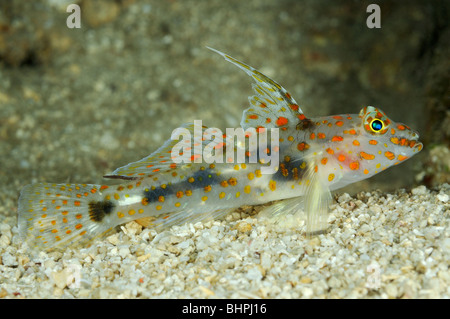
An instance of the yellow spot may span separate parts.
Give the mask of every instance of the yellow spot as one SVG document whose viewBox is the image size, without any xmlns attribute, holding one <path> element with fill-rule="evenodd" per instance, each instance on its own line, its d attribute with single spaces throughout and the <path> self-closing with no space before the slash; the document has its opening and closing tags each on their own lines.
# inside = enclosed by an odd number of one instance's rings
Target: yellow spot
<svg viewBox="0 0 450 319">
<path fill-rule="evenodd" d="M 276 181 L 270 180 L 269 183 L 269 188 L 272 190 L 270 191 L 275 191 L 276 189 Z"/>
<path fill-rule="evenodd" d="M 334 179 L 335 175 L 333 174 L 329 174 L 328 179 L 330 181 L 332 181 Z"/>
<path fill-rule="evenodd" d="M 255 169 L 255 174 L 257 178 L 258 176 L 258 178 L 262 176 L 261 172 L 258 168 L 256 171 Z"/>
<path fill-rule="evenodd" d="M 115 193 L 114 196 L 114 197 L 117 201 L 120 197 L 118 193 Z"/>
<path fill-rule="evenodd" d="M 253 173 L 249 173 L 247 176 L 249 180 L 253 180 L 254 178 L 254 174 Z"/>
<path fill-rule="evenodd" d="M 251 187 L 248 185 L 244 187 L 244 192 L 248 194 L 251 192 Z"/>
<path fill-rule="evenodd" d="M 203 196 L 202 199 L 202 201 L 205 201 L 209 198 L 207 196 Z"/>
<path fill-rule="evenodd" d="M 234 168 L 235 170 L 239 170 L 239 165 L 235 165 Z"/>
<path fill-rule="evenodd" d="M 176 207 L 180 207 L 181 204 L 178 202 L 176 202 L 175 205 Z"/>
<path fill-rule="evenodd" d="M 189 183 L 193 183 L 195 179 L 192 177 L 191 176 L 188 180 Z"/>
<path fill-rule="evenodd" d="M 246 164 L 244 163 L 242 163 L 241 166 L 242 169 L 246 169 Z"/>
<path fill-rule="evenodd" d="M 240 197 L 240 192 L 237 192 L 236 194 L 236 198 Z"/>
<path fill-rule="evenodd" d="M 124 216 L 125 215 L 121 212 L 117 212 L 118 219 L 119 218 L 123 218 Z"/>
<path fill-rule="evenodd" d="M 140 214 L 144 213 L 144 209 L 139 209 L 138 212 Z"/>
<path fill-rule="evenodd" d="M 191 196 L 192 194 L 192 190 L 186 190 L 185 192 L 186 196 Z"/>
<path fill-rule="evenodd" d="M 225 195 L 225 192 L 221 192 L 220 194 L 219 192 L 219 198 L 221 198 L 221 199 L 225 197 L 226 193 Z"/>
<path fill-rule="evenodd" d="M 157 210 L 161 210 L 162 208 L 162 206 L 161 205 L 157 205 L 156 208 Z"/>
<path fill-rule="evenodd" d="M 128 211 L 128 214 L 131 216 L 135 214 L 136 213 L 135 210 L 132 209 Z"/>
</svg>

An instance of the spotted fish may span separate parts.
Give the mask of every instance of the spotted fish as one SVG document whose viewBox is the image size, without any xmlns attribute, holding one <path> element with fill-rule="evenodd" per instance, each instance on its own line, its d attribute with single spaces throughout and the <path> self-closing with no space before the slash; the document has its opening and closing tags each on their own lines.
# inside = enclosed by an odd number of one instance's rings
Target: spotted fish
<svg viewBox="0 0 450 319">
<path fill-rule="evenodd" d="M 251 163 L 247 146 L 238 145 L 234 139 L 225 137 L 225 142 L 215 144 L 213 148 L 225 150 L 229 148 L 246 150 L 246 159 L 243 163 L 193 161 L 189 163 L 175 162 L 172 151 L 179 141 L 171 139 L 155 152 L 141 160 L 119 168 L 105 177 L 123 180 L 121 185 L 64 184 L 37 183 L 25 186 L 20 195 L 18 209 L 18 227 L 21 238 L 31 246 L 43 250 L 66 247 L 77 244 L 88 245 L 95 238 L 102 237 L 118 225 L 135 220 L 146 226 L 161 229 L 176 225 L 220 217 L 243 205 L 255 205 L 277 200 L 283 200 L 265 209 L 269 216 L 280 216 L 302 210 L 306 213 L 307 234 L 325 230 L 327 213 L 331 198 L 331 191 L 370 177 L 417 154 L 422 148 L 418 134 L 405 124 L 394 122 L 381 109 L 367 105 L 357 114 L 348 114 L 311 118 L 306 117 L 293 97 L 278 83 L 251 67 L 219 51 L 211 49 L 252 77 L 254 94 L 249 97 L 250 107 L 244 111 L 241 123 L 242 129 L 256 128 L 256 135 L 268 129 L 278 129 L 278 165 L 272 174 L 263 174 L 261 170 L 269 164 L 260 159 Z M 193 123 L 184 125 L 183 129 L 195 135 Z M 210 142 L 202 138 L 193 141 L 198 145 L 205 146 Z"/>
</svg>

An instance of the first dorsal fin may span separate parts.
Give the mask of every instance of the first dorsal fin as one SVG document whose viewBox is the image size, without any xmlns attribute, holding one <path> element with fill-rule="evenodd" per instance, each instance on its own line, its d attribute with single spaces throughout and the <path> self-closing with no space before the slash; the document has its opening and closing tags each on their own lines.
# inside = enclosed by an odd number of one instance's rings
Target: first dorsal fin
<svg viewBox="0 0 450 319">
<path fill-rule="evenodd" d="M 245 129 L 252 127 L 278 128 L 285 129 L 289 126 L 295 126 L 299 120 L 305 119 L 304 114 L 295 100 L 283 87 L 276 82 L 252 67 L 224 53 L 209 47 L 207 48 L 221 55 L 226 61 L 230 62 L 246 72 L 250 76 L 253 78 L 256 83 L 252 85 L 255 95 L 249 97 L 250 107 L 244 111 L 241 122 L 241 126 Z"/>
</svg>

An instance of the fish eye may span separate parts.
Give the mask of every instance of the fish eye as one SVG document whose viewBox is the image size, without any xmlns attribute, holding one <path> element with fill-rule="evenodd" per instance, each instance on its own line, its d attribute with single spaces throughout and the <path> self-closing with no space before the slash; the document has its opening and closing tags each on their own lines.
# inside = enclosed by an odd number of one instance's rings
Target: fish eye
<svg viewBox="0 0 450 319">
<path fill-rule="evenodd" d="M 377 132 L 381 131 L 384 127 L 384 122 L 378 119 L 371 120 L 370 127 L 373 132 Z"/>
</svg>

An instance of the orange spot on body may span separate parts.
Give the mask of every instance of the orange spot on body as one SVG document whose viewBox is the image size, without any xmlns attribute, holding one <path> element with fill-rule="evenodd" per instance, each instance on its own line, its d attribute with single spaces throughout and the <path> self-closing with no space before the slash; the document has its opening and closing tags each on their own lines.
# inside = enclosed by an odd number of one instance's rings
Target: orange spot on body
<svg viewBox="0 0 450 319">
<path fill-rule="evenodd" d="M 343 154 L 341 154 L 338 156 L 338 160 L 342 162 L 343 162 L 347 159 L 346 158 Z"/>
<path fill-rule="evenodd" d="M 343 141 L 343 137 L 341 136 L 335 135 L 337 136 L 332 136 L 334 137 L 330 140 L 333 142 L 339 142 Z"/>
<path fill-rule="evenodd" d="M 387 159 L 391 160 L 395 159 L 395 155 L 391 152 L 390 151 L 386 151 L 384 154 L 386 158 L 389 158 Z"/>
<path fill-rule="evenodd" d="M 342 121 L 337 121 L 335 124 L 338 126 L 343 126 L 344 122 Z"/>
<path fill-rule="evenodd" d="M 327 163 L 327 160 L 329 160 L 325 157 L 321 159 L 321 163 L 324 165 L 328 164 Z"/>
<path fill-rule="evenodd" d="M 328 148 L 327 147 L 326 152 L 332 155 L 333 153 L 334 155 L 334 150 L 330 148 Z"/>
<path fill-rule="evenodd" d="M 369 140 L 369 144 L 373 145 L 377 145 L 379 143 L 375 140 Z"/>
<path fill-rule="evenodd" d="M 280 116 L 277 120 L 276 122 L 277 126 L 282 126 L 287 124 L 288 123 L 288 119 L 284 117 L 282 117 Z"/>
<path fill-rule="evenodd" d="M 316 136 L 315 133 L 311 133 L 310 135 L 310 139 L 313 140 L 314 140 Z"/>
<path fill-rule="evenodd" d="M 358 140 L 354 140 L 352 143 L 354 144 L 352 145 L 359 146 L 360 146 L 360 142 Z"/>
<path fill-rule="evenodd" d="M 373 160 L 375 157 L 375 155 L 366 153 L 364 152 L 360 152 L 360 155 L 363 159 L 368 160 Z"/>
<path fill-rule="evenodd" d="M 300 143 L 297 146 L 297 147 L 299 151 L 303 151 L 309 149 L 310 146 L 308 146 L 310 145 L 304 142 Z"/>
<path fill-rule="evenodd" d="M 81 202 L 79 201 L 74 201 L 74 205 L 76 206 L 80 206 L 81 204 Z"/>
<path fill-rule="evenodd" d="M 351 162 L 349 165 L 350 169 L 353 170 L 358 170 L 359 168 L 359 162 Z"/>
<path fill-rule="evenodd" d="M 401 161 L 408 159 L 408 156 L 400 155 L 399 154 L 397 158 L 400 162 Z"/>
<path fill-rule="evenodd" d="M 317 135 L 318 139 L 323 139 L 327 136 L 323 133 L 318 133 Z"/>
</svg>

